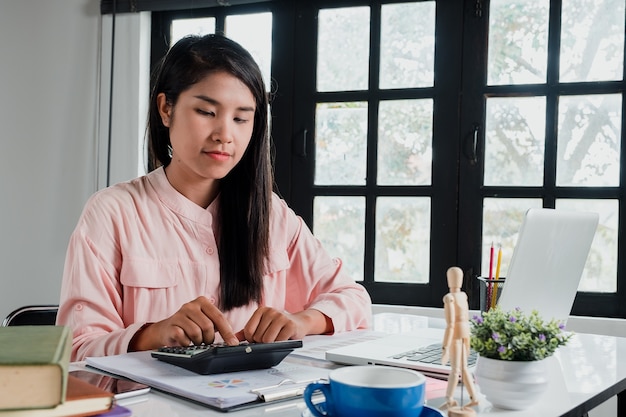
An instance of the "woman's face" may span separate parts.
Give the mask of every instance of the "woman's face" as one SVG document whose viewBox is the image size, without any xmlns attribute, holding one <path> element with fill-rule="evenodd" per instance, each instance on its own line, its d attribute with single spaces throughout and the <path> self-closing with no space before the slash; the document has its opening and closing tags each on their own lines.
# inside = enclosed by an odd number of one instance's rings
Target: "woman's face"
<svg viewBox="0 0 626 417">
<path fill-rule="evenodd" d="M 167 103 L 164 93 L 158 94 L 157 101 L 163 124 L 168 127 L 172 149 L 172 159 L 167 169 L 168 179 L 196 184 L 205 182 L 210 184 L 226 176 L 241 159 L 251 139 L 254 125 L 254 117 L 256 106 L 254 97 L 248 87 L 237 78 L 229 73 L 220 71 L 209 75 L 180 94 L 177 103 L 173 107 Z"/>
</svg>

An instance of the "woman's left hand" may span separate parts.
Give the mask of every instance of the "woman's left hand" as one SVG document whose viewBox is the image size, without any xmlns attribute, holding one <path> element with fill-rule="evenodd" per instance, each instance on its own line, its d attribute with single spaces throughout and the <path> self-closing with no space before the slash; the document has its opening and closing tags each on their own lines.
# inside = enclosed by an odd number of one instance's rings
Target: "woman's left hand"
<svg viewBox="0 0 626 417">
<path fill-rule="evenodd" d="M 253 314 L 242 331 L 237 333 L 238 338 L 253 342 L 261 342 L 266 343 L 277 341 L 292 339 L 300 339 L 309 334 L 319 334 L 332 332 L 332 323 L 329 318 L 317 310 L 311 309 L 292 314 L 287 312 L 268 307 L 259 307 Z"/>
</svg>

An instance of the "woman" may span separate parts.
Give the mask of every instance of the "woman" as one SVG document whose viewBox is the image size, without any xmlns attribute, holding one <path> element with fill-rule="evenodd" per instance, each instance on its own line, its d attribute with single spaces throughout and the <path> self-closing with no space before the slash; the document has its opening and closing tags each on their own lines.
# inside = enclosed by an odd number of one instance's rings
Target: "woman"
<svg viewBox="0 0 626 417">
<path fill-rule="evenodd" d="M 330 258 L 300 218 L 272 190 L 273 183 L 268 128 L 268 98 L 259 68 L 245 48 L 223 36 L 186 37 L 173 46 L 158 68 L 150 100 L 149 121 L 149 174 L 102 190 L 91 196 L 72 235 L 67 252 L 57 324 L 70 325 L 74 330 L 72 360 L 165 346 L 221 342 L 233 345 L 240 341 L 267 342 L 369 327 L 371 301 L 365 289 L 342 271 L 341 262 Z"/>
</svg>

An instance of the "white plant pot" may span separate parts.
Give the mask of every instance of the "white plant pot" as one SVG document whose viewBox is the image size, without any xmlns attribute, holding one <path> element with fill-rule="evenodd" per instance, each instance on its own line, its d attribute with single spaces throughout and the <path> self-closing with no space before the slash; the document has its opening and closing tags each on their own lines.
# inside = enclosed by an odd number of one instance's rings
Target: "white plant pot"
<svg viewBox="0 0 626 417">
<path fill-rule="evenodd" d="M 480 391 L 493 406 L 513 410 L 522 410 L 528 408 L 538 400 L 546 390 L 548 384 L 547 359 L 536 361 L 510 361 L 485 358 L 479 356 L 474 374 Z"/>
</svg>

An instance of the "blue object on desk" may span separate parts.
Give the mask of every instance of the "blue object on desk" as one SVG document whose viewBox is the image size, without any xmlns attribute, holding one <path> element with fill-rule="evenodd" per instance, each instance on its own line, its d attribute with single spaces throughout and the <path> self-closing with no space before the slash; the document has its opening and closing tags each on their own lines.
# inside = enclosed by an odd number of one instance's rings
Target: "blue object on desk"
<svg viewBox="0 0 626 417">
<path fill-rule="evenodd" d="M 132 415 L 132 411 L 129 409 L 118 404 L 115 404 L 111 410 L 105 413 L 99 414 L 92 417 L 129 417 Z"/>
<path fill-rule="evenodd" d="M 440 410 L 424 405 L 422 411 L 419 416 L 415 416 L 418 417 L 445 417 L 445 416 Z M 302 413 L 302 417 L 312 417 L 312 415 L 309 409 L 305 409 Z"/>
</svg>

